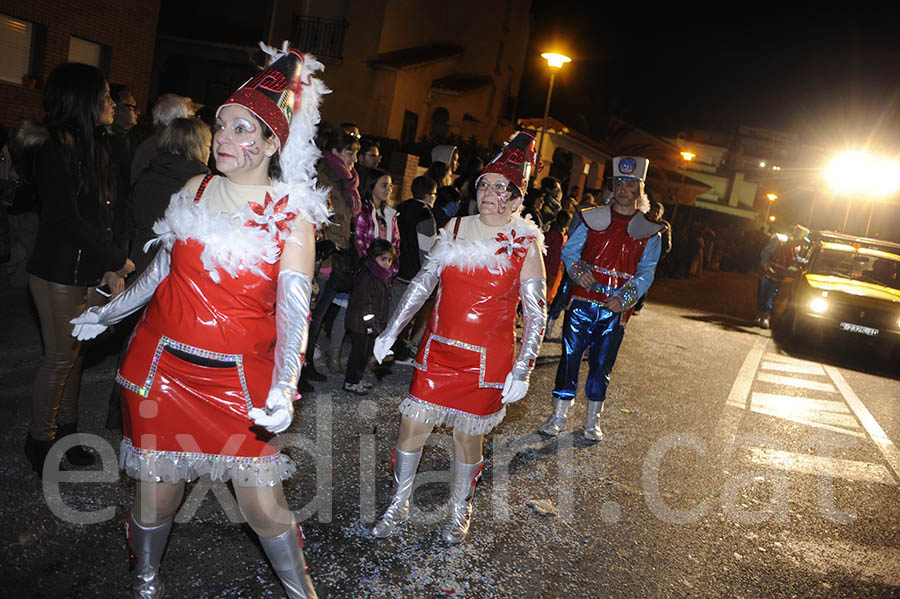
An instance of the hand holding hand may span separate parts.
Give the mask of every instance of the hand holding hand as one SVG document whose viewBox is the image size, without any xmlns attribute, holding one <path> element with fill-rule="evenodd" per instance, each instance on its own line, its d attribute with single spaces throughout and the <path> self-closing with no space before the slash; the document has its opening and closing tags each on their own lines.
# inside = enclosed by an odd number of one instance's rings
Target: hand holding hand
<svg viewBox="0 0 900 599">
<path fill-rule="evenodd" d="M 99 309 L 96 307 L 91 307 L 86 310 L 80 315 L 70 320 L 71 324 L 75 325 L 71 335 L 81 341 L 92 339 L 104 332 L 107 328 L 105 324 L 100 324 Z"/>
<path fill-rule="evenodd" d="M 374 342 L 373 354 L 376 360 L 380 364 L 383 362 L 387 355 L 393 355 L 391 348 L 396 340 L 389 337 L 384 337 L 383 335 L 379 335 Z"/>
<path fill-rule="evenodd" d="M 513 374 L 511 371 L 507 376 L 502 390 L 501 401 L 504 404 L 517 402 L 523 398 L 527 393 L 529 386 L 528 382 L 517 380 L 513 378 Z"/>
<path fill-rule="evenodd" d="M 281 433 L 289 427 L 293 418 L 293 390 L 282 387 L 273 387 L 268 394 L 265 410 L 258 408 L 251 408 L 248 412 L 249 417 L 253 420 L 255 424 L 264 428 L 273 433 Z"/>
</svg>

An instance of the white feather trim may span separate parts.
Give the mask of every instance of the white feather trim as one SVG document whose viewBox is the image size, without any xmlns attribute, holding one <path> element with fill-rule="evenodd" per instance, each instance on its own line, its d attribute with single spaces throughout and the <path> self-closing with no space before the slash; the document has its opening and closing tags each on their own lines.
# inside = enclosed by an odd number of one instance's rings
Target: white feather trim
<svg viewBox="0 0 900 599">
<path fill-rule="evenodd" d="M 183 241 L 193 239 L 204 245 L 201 257 L 204 267 L 215 282 L 220 282 L 219 267 L 235 278 L 241 270 L 247 270 L 261 276 L 265 276 L 259 265 L 263 261 L 273 265 L 280 257 L 281 251 L 275 234 L 259 228 L 242 226 L 254 214 L 247 204 L 238 213 L 230 217 L 224 214 L 210 215 L 206 207 L 207 197 L 195 202 L 194 195 L 185 189 L 173 195 L 165 215 L 154 226 L 154 232 L 161 236 L 174 235 L 175 239 Z"/>
<path fill-rule="evenodd" d="M 461 238 L 453 239 L 453 233 L 443 228 L 438 234 L 438 239 L 429 255 L 424 267 L 432 272 L 439 272 L 447 266 L 453 266 L 466 272 L 472 272 L 483 267 L 493 274 L 502 274 L 511 264 L 508 253 L 497 253 L 504 245 L 496 239 L 473 240 Z M 543 232 L 528 218 L 515 216 L 510 224 L 498 231 L 510 238 L 515 231 L 515 237 L 531 237 L 532 241 L 523 245 L 526 249 L 535 243 L 542 255 L 546 252 L 543 242 Z"/>
<path fill-rule="evenodd" d="M 287 211 L 297 213 L 300 217 L 317 226 L 328 223 L 328 190 L 317 186 L 316 165 L 321 153 L 315 142 L 316 131 L 320 120 L 319 106 L 323 95 L 331 92 L 320 79 L 313 76 L 316 72 L 323 70 L 324 66 L 310 54 L 304 54 L 301 72 L 302 90 L 299 109 L 292 114 L 288 139 L 283 148 L 280 157 L 283 179 L 272 181 L 276 200 L 288 195 Z"/>
</svg>

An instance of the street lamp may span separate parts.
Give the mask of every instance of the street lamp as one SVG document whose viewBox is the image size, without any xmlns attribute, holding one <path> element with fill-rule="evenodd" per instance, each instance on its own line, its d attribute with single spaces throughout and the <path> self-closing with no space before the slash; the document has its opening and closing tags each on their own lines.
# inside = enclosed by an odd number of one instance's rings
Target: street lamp
<svg viewBox="0 0 900 599">
<path fill-rule="evenodd" d="M 554 53 L 543 53 L 541 56 L 547 61 L 551 74 L 547 95 L 540 138 L 538 144 L 538 154 L 539 160 L 542 160 L 542 146 L 545 133 L 547 126 L 550 105 L 553 87 L 556 73 L 561 69 L 563 65 L 573 60 L 565 55 Z"/>
<path fill-rule="evenodd" d="M 894 159 L 876 156 L 859 151 L 849 151 L 838 155 L 828 164 L 824 171 L 825 178 L 833 192 L 847 197 L 847 205 L 841 230 L 845 232 L 849 216 L 852 198 L 855 194 L 862 195 L 870 199 L 894 195 L 900 188 L 900 164 Z M 861 176 L 865 173 L 871 173 L 871 176 Z"/>
<path fill-rule="evenodd" d="M 778 199 L 777 195 L 773 193 L 768 193 L 766 196 L 769 202 L 767 206 L 766 216 L 766 220 L 773 221 L 775 217 L 769 218 L 770 212 L 771 207 L 774 201 Z"/>
<path fill-rule="evenodd" d="M 680 154 L 683 161 L 681 169 L 682 173 L 681 182 L 682 189 L 683 188 L 686 176 L 686 171 L 687 163 L 693 160 L 697 155 L 689 151 L 681 151 Z M 671 217 L 672 222 L 674 224 L 680 202 L 681 189 L 679 189 L 679 193 L 675 203 Z"/>
</svg>

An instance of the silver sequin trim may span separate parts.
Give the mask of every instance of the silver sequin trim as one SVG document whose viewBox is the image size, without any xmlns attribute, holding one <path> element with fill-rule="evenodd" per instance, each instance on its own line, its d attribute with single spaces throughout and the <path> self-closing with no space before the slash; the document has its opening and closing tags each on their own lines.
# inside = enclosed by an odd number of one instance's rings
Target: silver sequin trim
<svg viewBox="0 0 900 599">
<path fill-rule="evenodd" d="M 148 397 L 150 389 L 155 378 L 160 357 L 167 346 L 195 356 L 225 362 L 234 362 L 237 368 L 246 407 L 248 411 L 253 407 L 246 381 L 243 364 L 242 354 L 225 354 L 191 346 L 184 343 L 175 341 L 165 336 L 161 336 L 153 356 L 150 369 L 142 387 L 128 380 L 117 371 L 116 380 L 119 384 L 142 397 Z"/>
<path fill-rule="evenodd" d="M 435 340 L 445 344 L 475 352 L 480 353 L 479 378 L 479 388 L 484 388 L 503 389 L 503 383 L 485 382 L 486 356 L 486 348 L 433 334 L 432 333 L 427 341 L 422 363 L 417 362 L 414 364 L 417 369 L 427 372 L 427 366 L 428 358 L 432 341 Z"/>
</svg>

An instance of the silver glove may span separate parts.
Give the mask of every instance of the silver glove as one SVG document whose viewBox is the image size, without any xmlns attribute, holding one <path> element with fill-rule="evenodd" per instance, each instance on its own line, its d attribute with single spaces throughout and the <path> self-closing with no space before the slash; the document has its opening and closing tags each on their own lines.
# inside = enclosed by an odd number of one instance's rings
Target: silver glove
<svg viewBox="0 0 900 599">
<path fill-rule="evenodd" d="M 121 321 L 128 316 L 140 310 L 149 302 L 158 286 L 170 273 L 171 246 L 162 242 L 154 258 L 145 270 L 139 275 L 133 283 L 109 302 L 102 306 L 91 307 L 70 322 L 76 326 L 72 334 L 80 339 L 88 339 L 100 334 L 106 328 Z"/>
<path fill-rule="evenodd" d="M 378 338 L 396 340 L 402 330 L 413 318 L 430 296 L 440 280 L 440 271 L 431 264 L 426 262 L 409 284 L 385 329 Z"/>
<path fill-rule="evenodd" d="M 279 274 L 277 288 L 276 311 L 276 329 L 275 364 L 272 377 L 272 387 L 282 387 L 289 391 L 291 398 L 296 389 L 301 370 L 302 357 L 306 350 L 310 316 L 310 303 L 312 284 L 309 276 L 299 271 L 284 268 Z"/>
<path fill-rule="evenodd" d="M 520 349 L 512 370 L 512 376 L 514 380 L 528 383 L 542 344 L 547 317 L 546 312 L 546 282 L 544 278 L 532 278 L 520 283 L 520 296 L 522 308 L 524 327 Z"/>
<path fill-rule="evenodd" d="M 294 412 L 293 403 L 302 366 L 302 357 L 306 349 L 310 315 L 310 301 L 312 286 L 309 276 L 299 271 L 288 269 L 280 270 L 278 279 L 276 303 L 276 340 L 272 381 L 264 409 L 260 408 L 250 408 L 248 415 L 256 424 L 265 428 L 274 433 L 281 433 L 291 425 Z"/>
</svg>

